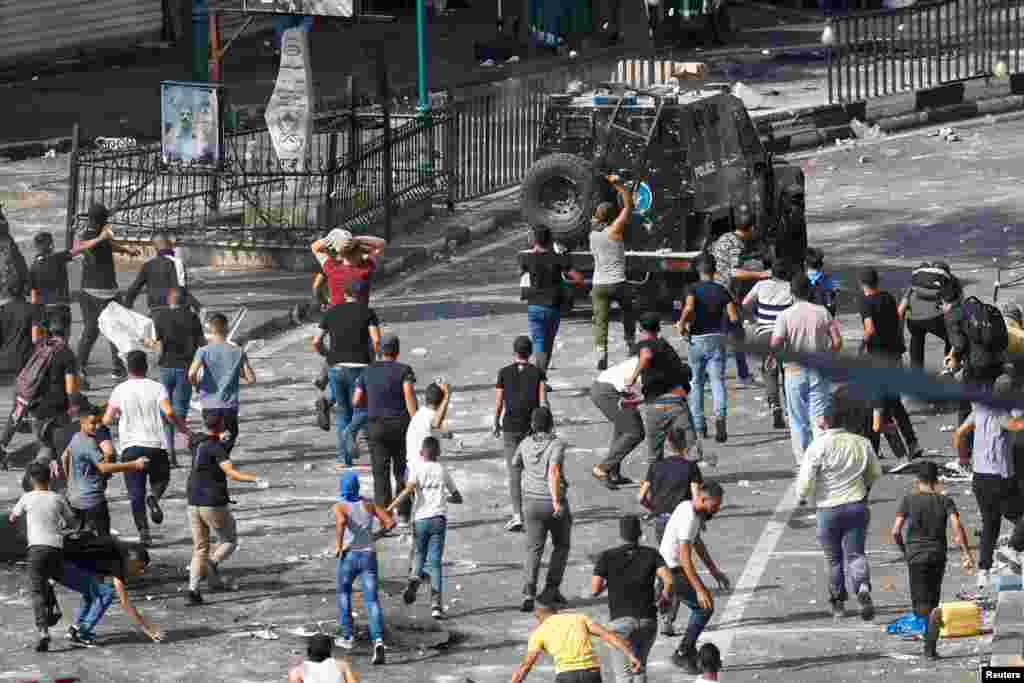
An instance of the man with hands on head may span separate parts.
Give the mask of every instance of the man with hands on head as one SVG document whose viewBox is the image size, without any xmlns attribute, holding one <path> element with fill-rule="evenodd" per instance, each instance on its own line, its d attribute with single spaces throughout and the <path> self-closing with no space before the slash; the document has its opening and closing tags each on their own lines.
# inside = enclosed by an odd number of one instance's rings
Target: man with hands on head
<svg viewBox="0 0 1024 683">
<path fill-rule="evenodd" d="M 598 357 L 597 369 L 604 372 L 608 364 L 608 338 L 609 314 L 612 301 L 617 301 L 622 311 L 624 336 L 631 353 L 635 342 L 636 322 L 633 310 L 632 293 L 626 277 L 625 232 L 631 220 L 633 207 L 632 191 L 626 188 L 621 178 L 615 175 L 606 177 L 618 193 L 622 206 L 617 216 L 612 217 L 616 207 L 610 202 L 603 202 L 596 207 L 591 221 L 592 229 L 589 238 L 589 246 L 594 259 L 594 266 L 591 296 L 593 308 L 593 332 L 594 350 Z"/>
</svg>

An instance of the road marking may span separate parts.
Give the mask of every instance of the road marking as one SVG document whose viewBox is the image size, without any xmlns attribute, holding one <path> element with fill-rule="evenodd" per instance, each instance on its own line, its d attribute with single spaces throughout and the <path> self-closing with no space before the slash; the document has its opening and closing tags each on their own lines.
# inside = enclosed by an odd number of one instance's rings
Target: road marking
<svg viewBox="0 0 1024 683">
<path fill-rule="evenodd" d="M 733 589 L 734 593 L 730 598 L 721 619 L 723 623 L 741 623 L 748 602 L 752 599 L 776 547 L 781 539 L 795 510 L 798 499 L 795 481 L 789 486 L 776 508 L 772 519 L 768 521 L 740 577 Z M 735 635 L 746 629 L 740 628 L 722 630 L 720 637 L 717 630 L 708 635 L 713 639 L 720 650 L 723 661 L 728 661 Z"/>
</svg>

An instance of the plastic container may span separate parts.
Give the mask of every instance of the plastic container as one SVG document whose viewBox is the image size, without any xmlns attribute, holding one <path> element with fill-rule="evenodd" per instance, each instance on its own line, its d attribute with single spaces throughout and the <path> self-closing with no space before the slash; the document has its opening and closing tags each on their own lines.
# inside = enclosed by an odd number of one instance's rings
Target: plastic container
<svg viewBox="0 0 1024 683">
<path fill-rule="evenodd" d="M 939 636 L 945 638 L 952 637 L 965 637 L 978 635 L 981 630 L 981 611 L 976 603 L 967 601 L 956 601 L 941 605 L 943 625 Z"/>
</svg>

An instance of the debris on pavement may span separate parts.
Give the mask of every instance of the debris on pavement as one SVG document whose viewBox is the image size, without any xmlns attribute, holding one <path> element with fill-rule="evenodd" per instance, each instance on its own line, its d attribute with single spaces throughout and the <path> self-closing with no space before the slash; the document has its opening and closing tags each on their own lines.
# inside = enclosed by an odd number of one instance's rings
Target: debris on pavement
<svg viewBox="0 0 1024 683">
<path fill-rule="evenodd" d="M 758 109 L 764 107 L 764 102 L 761 95 L 741 82 L 737 82 L 732 88 L 732 94 L 743 101 L 745 107 L 749 110 Z"/>
<path fill-rule="evenodd" d="M 878 124 L 870 126 L 855 118 L 850 121 L 850 126 L 856 138 L 863 140 L 877 140 L 886 137 Z"/>
</svg>

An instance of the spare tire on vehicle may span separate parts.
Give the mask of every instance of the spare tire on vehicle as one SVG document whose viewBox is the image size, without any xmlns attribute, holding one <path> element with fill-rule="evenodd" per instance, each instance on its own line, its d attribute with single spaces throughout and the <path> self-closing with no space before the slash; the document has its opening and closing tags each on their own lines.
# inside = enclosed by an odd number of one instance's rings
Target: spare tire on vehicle
<svg viewBox="0 0 1024 683">
<path fill-rule="evenodd" d="M 569 241 L 580 238 L 589 231 L 591 218 L 600 186 L 593 166 L 588 160 L 573 154 L 557 153 L 544 156 L 532 165 L 525 175 L 521 187 L 521 206 L 524 219 L 530 224 L 547 226 L 555 239 Z"/>
</svg>

